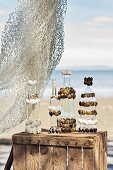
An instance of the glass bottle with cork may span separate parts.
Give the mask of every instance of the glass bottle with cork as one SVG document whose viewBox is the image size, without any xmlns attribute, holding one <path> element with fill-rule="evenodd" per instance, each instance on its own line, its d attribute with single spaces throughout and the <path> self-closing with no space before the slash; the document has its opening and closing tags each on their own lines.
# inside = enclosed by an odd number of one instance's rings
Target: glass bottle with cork
<svg viewBox="0 0 113 170">
<path fill-rule="evenodd" d="M 59 104 L 57 93 L 56 83 L 56 79 L 52 79 L 52 94 L 50 98 L 50 106 L 48 108 L 49 113 L 50 117 L 50 133 L 55 133 L 57 130 L 57 120 L 59 116 L 60 114 L 61 116 L 61 106 Z"/>
<path fill-rule="evenodd" d="M 97 113 L 96 108 L 97 104 L 98 104 L 95 97 L 95 93 L 94 93 L 92 88 L 93 82 L 93 78 L 91 77 L 85 77 L 84 80 L 84 85 L 86 86 L 85 91 L 82 95 L 81 93 L 81 99 L 79 103 L 80 107 L 79 113 L 80 117 L 78 120 L 79 124 L 80 124 L 79 131 L 82 132 L 96 132 L 97 130 L 97 122 L 98 122 L 96 118 Z"/>
<path fill-rule="evenodd" d="M 70 86 L 70 82 L 71 72 L 70 70 L 66 70 L 62 71 L 62 72 L 64 79 L 64 83 L 62 89 L 61 87 L 58 93 L 58 99 L 60 102 L 60 104 L 62 108 L 62 112 L 60 118 L 58 119 L 57 126 L 60 127 L 62 132 L 71 132 L 76 131 L 76 127 L 75 110 L 75 104 L 76 92 L 73 88 L 73 87 Z"/>
</svg>

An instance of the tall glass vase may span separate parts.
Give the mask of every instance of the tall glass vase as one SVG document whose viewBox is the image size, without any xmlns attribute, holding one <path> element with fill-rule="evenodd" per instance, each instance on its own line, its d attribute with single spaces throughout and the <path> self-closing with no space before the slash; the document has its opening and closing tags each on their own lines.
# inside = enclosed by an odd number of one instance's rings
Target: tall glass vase
<svg viewBox="0 0 113 170">
<path fill-rule="evenodd" d="M 40 103 L 40 99 L 38 98 L 37 89 L 37 82 L 36 80 L 32 81 L 30 79 L 28 83 L 27 96 L 26 103 L 27 107 L 26 105 L 27 111 L 27 118 L 25 126 L 25 130 L 27 133 L 31 133 L 35 134 L 40 133 L 41 129 L 41 123 L 39 115 Z"/>
</svg>

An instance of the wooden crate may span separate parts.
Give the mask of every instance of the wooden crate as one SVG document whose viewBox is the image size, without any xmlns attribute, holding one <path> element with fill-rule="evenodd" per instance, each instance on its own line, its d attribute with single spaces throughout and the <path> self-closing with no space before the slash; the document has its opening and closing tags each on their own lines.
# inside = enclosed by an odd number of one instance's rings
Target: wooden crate
<svg viewBox="0 0 113 170">
<path fill-rule="evenodd" d="M 13 164 L 14 170 L 107 170 L 107 137 L 107 133 L 105 132 L 97 132 L 99 133 L 91 134 L 76 133 L 66 134 L 51 134 L 43 133 L 38 135 L 34 135 L 23 133 L 13 135 Z"/>
</svg>

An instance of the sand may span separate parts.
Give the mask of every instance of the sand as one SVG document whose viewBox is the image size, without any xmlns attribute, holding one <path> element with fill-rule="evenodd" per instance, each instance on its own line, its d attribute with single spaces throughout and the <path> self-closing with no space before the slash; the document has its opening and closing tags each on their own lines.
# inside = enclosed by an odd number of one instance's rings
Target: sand
<svg viewBox="0 0 113 170">
<path fill-rule="evenodd" d="M 113 97 L 111 98 L 99 98 L 97 99 L 98 103 L 97 110 L 98 113 L 97 117 L 98 121 L 98 131 L 108 131 L 108 138 L 113 140 Z M 49 103 L 49 101 L 45 99 L 45 101 L 44 99 L 42 103 L 41 101 L 40 112 L 40 116 L 42 123 L 42 127 L 45 128 L 49 128 L 50 122 L 50 118 L 48 114 L 48 108 L 47 110 Z M 25 122 L 23 122 L 23 123 L 9 131 L 8 133 L 0 134 L 0 138 L 11 138 L 12 135 L 16 133 L 24 131 L 25 126 Z M 75 102 L 75 116 L 77 120 L 79 116 L 78 111 L 79 107 L 78 102 L 79 102 L 79 98 L 77 98 Z"/>
</svg>

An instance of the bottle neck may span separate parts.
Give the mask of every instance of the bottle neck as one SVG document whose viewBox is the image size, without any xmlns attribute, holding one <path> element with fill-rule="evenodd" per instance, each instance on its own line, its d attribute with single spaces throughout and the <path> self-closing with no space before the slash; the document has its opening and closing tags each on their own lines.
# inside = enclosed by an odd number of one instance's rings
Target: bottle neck
<svg viewBox="0 0 113 170">
<path fill-rule="evenodd" d="M 52 96 L 57 96 L 57 91 L 56 84 L 56 80 L 54 78 L 52 81 Z"/>
<path fill-rule="evenodd" d="M 64 87 L 70 87 L 70 75 L 64 75 Z"/>
<path fill-rule="evenodd" d="M 91 86 L 87 86 L 85 89 L 85 93 L 92 93 L 92 89 Z"/>
</svg>

